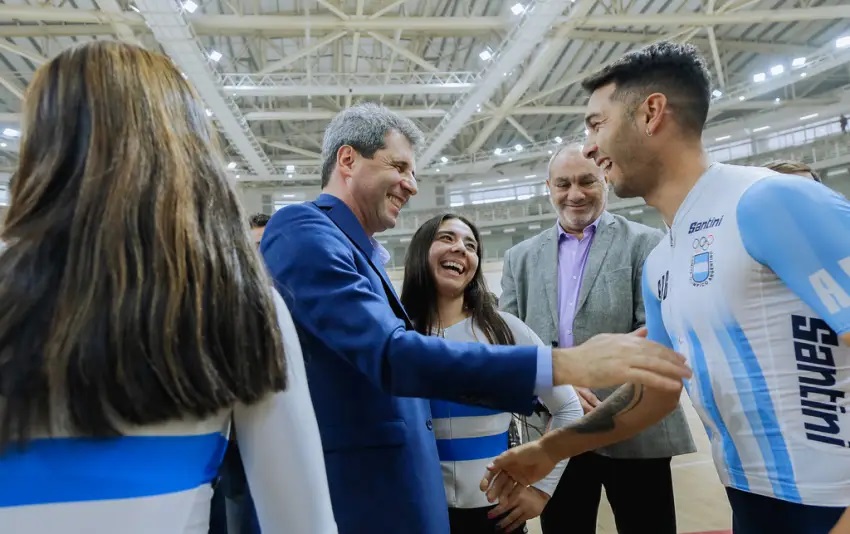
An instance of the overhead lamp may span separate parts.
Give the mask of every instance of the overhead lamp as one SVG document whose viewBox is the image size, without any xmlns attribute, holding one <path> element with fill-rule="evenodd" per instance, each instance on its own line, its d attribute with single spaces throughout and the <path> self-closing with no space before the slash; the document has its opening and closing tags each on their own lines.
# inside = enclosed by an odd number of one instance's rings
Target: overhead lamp
<svg viewBox="0 0 850 534">
<path fill-rule="evenodd" d="M 286 172 L 291 173 L 295 171 L 295 165 L 291 164 L 287 164 L 285 168 Z"/>
<path fill-rule="evenodd" d="M 805 72 L 801 73 L 800 76 L 801 78 L 805 78 L 807 75 L 807 73 Z"/>
<path fill-rule="evenodd" d="M 785 70 L 783 65 L 778 65 L 771 67 L 770 71 L 771 75 L 776 76 L 782 74 Z"/>
<path fill-rule="evenodd" d="M 819 114 L 818 113 L 815 113 L 811 114 L 800 117 L 800 120 L 807 120 L 818 117 Z"/>
<path fill-rule="evenodd" d="M 764 82 L 766 79 L 766 74 L 764 73 L 758 73 L 753 76 L 753 81 L 756 83 Z"/>
<path fill-rule="evenodd" d="M 524 151 L 523 150 L 523 146 L 520 144 L 516 144 L 514 147 L 514 149 L 518 152 Z"/>
<path fill-rule="evenodd" d="M 236 168 L 237 167 L 237 163 L 232 161 L 228 163 L 227 168 L 231 170 Z"/>
<path fill-rule="evenodd" d="M 764 126 L 762 127 L 754 128 L 753 131 L 754 133 L 766 130 L 770 128 L 770 126 Z"/>
<path fill-rule="evenodd" d="M 479 57 L 484 61 L 490 60 L 492 58 L 492 54 L 490 50 L 486 49 L 479 53 Z"/>
<path fill-rule="evenodd" d="M 2 131 L 3 135 L 7 137 L 11 137 L 15 138 L 20 136 L 20 132 L 18 130 L 11 128 L 6 128 Z"/>
<path fill-rule="evenodd" d="M 508 178 L 503 178 L 496 181 L 499 183 L 504 183 L 510 181 Z"/>
<path fill-rule="evenodd" d="M 838 48 L 843 48 L 850 47 L 850 36 L 842 36 L 835 41 L 835 47 Z"/>
<path fill-rule="evenodd" d="M 732 137 L 729 135 L 724 135 L 726 136 L 722 136 L 715 139 L 715 141 L 722 141 L 730 139 Z"/>
<path fill-rule="evenodd" d="M 197 10 L 198 6 L 194 1 L 190 0 L 186 0 L 183 4 L 183 6 L 184 10 L 190 13 L 194 13 Z"/>
<path fill-rule="evenodd" d="M 804 66 L 806 62 L 806 58 L 804 57 L 799 57 L 792 60 L 792 67 L 800 67 Z"/>
<path fill-rule="evenodd" d="M 781 101 L 782 100 L 778 97 L 776 98 L 775 98 L 774 102 L 775 104 L 779 104 Z"/>
<path fill-rule="evenodd" d="M 221 53 L 215 50 L 213 50 L 209 55 L 209 57 L 212 61 L 217 62 L 223 57 Z"/>
<path fill-rule="evenodd" d="M 497 148 L 494 150 L 494 154 L 498 156 L 499 155 L 501 155 L 502 151 L 502 149 L 501 148 Z"/>
<path fill-rule="evenodd" d="M 295 195 L 293 194 L 282 194 L 283 198 L 295 198 Z"/>
<path fill-rule="evenodd" d="M 446 163 L 449 161 L 447 157 L 443 156 L 442 158 L 441 156 L 441 162 L 445 164 Z"/>
<path fill-rule="evenodd" d="M 560 136 L 556 136 L 554 139 L 555 142 L 559 144 L 563 142 L 563 140 Z"/>
<path fill-rule="evenodd" d="M 0 143 L 0 147 L 4 148 L 7 147 L 7 143 L 3 142 L 4 143 Z"/>
<path fill-rule="evenodd" d="M 137 13 L 140 13 L 140 11 L 135 5 L 131 4 L 128 5 L 129 8 Z"/>
<path fill-rule="evenodd" d="M 440 169 L 438 168 L 434 170 L 436 171 L 434 172 L 439 173 L 440 171 Z"/>
<path fill-rule="evenodd" d="M 746 98 L 745 96 L 739 96 L 738 99 L 739 101 L 743 101 L 747 99 Z"/>
<path fill-rule="evenodd" d="M 478 181 L 479 182 L 473 182 L 468 185 L 472 186 L 475 186 L 482 185 L 482 182 Z"/>
<path fill-rule="evenodd" d="M 242 176 L 238 174 L 234 176 L 238 179 Z"/>
<path fill-rule="evenodd" d="M 521 14 L 525 11 L 525 7 L 520 3 L 517 3 L 510 8 L 512 13 L 517 16 Z"/>
<path fill-rule="evenodd" d="M 549 155 L 552 155 L 553 153 L 552 149 L 551 151 L 550 149 L 548 152 Z"/>
<path fill-rule="evenodd" d="M 526 179 L 536 178 L 538 176 L 535 174 L 530 174 L 532 175 L 527 175 L 523 177 Z"/>
<path fill-rule="evenodd" d="M 209 108 L 205 109 L 205 112 L 208 117 L 212 117 L 213 113 Z"/>
<path fill-rule="evenodd" d="M 719 98 L 723 96 L 723 93 L 719 90 L 715 89 L 712 93 L 712 96 L 716 97 L 714 98 Z"/>
</svg>

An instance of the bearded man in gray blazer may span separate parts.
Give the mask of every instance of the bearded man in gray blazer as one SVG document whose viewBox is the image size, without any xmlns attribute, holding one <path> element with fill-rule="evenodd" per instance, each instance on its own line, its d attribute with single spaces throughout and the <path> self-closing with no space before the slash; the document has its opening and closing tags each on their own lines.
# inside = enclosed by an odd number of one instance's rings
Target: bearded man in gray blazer
<svg viewBox="0 0 850 534">
<path fill-rule="evenodd" d="M 599 333 L 626 333 L 643 326 L 645 318 L 641 287 L 641 274 L 645 259 L 662 237 L 662 232 L 605 211 L 608 186 L 601 170 L 582 156 L 580 146 L 564 146 L 551 158 L 547 183 L 552 204 L 558 214 L 558 221 L 554 226 L 508 250 L 503 262 L 501 309 L 519 317 L 545 342 L 561 347 L 577 345 Z M 684 414 L 680 406 L 659 423 L 631 439 L 572 458 L 556 490 L 541 516 L 543 534 L 592 534 L 596 532 L 597 513 L 603 486 L 613 511 L 619 533 L 677 534 L 671 472 L 671 457 L 696 451 Z M 595 389 L 576 388 L 586 412 L 590 411 L 617 388 Z"/>
</svg>

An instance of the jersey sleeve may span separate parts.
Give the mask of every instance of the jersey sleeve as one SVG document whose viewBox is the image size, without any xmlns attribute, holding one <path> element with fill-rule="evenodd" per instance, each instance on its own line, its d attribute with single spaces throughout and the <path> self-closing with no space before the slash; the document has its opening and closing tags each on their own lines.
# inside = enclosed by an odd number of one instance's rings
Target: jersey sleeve
<svg viewBox="0 0 850 534">
<path fill-rule="evenodd" d="M 751 186 L 740 199 L 737 208 L 737 218 L 740 234 L 745 248 L 752 258 L 771 269 L 780 279 L 839 334 L 850 332 L 850 204 L 847 199 L 823 185 L 812 180 L 783 175 L 763 179 Z"/>
<path fill-rule="evenodd" d="M 650 271 L 648 261 L 644 263 L 642 275 L 641 288 L 645 312 L 645 326 L 647 329 L 647 339 L 663 345 L 671 349 L 674 349 L 663 321 L 661 310 L 661 294 L 666 293 L 667 289 L 667 278 L 666 274 L 661 276 L 659 280 L 652 282 L 650 280 Z M 657 291 L 652 289 L 657 287 Z"/>
<path fill-rule="evenodd" d="M 233 413 L 240 451 L 262 531 L 320 534 L 337 534 L 338 530 L 333 515 L 321 441 L 309 390 L 303 356 L 292 319 L 282 299 L 275 294 L 279 324 L 283 335 L 288 376 L 286 390 L 272 394 L 252 405 L 237 405 Z"/>
</svg>

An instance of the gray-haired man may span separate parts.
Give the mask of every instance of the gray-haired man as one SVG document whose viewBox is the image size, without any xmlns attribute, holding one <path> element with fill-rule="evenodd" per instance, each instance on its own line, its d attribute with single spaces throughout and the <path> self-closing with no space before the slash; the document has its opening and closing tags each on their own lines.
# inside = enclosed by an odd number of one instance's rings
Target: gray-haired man
<svg viewBox="0 0 850 534">
<path fill-rule="evenodd" d="M 605 337 L 571 349 L 454 343 L 415 332 L 383 268 L 387 254 L 372 236 L 394 226 L 401 209 L 417 189 L 415 177 L 415 146 L 423 137 L 410 121 L 376 105 L 362 105 L 342 111 L 328 126 L 323 145 L 322 195 L 313 202 L 284 207 L 270 219 L 260 249 L 298 328 L 321 436 L 334 512 L 341 534 L 369 532 L 447 534 L 449 530 L 447 504 L 427 398 L 437 398 L 493 407 L 504 411 L 529 412 L 536 392 L 564 383 L 592 386 L 611 385 L 625 381 L 649 382 L 660 389 L 647 388 L 644 394 L 657 400 L 680 395 L 681 377 L 689 375 L 679 355 L 631 334 Z"/>
</svg>

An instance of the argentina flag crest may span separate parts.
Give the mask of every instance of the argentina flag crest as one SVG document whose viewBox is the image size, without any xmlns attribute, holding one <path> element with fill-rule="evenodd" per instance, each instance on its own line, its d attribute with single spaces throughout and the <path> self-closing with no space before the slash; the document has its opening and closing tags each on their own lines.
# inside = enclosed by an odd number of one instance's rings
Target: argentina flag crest
<svg viewBox="0 0 850 534">
<path fill-rule="evenodd" d="M 714 272 L 713 253 L 712 251 L 697 252 L 692 258 L 690 269 L 691 280 L 694 285 L 700 287 L 709 283 L 713 277 Z"/>
</svg>

